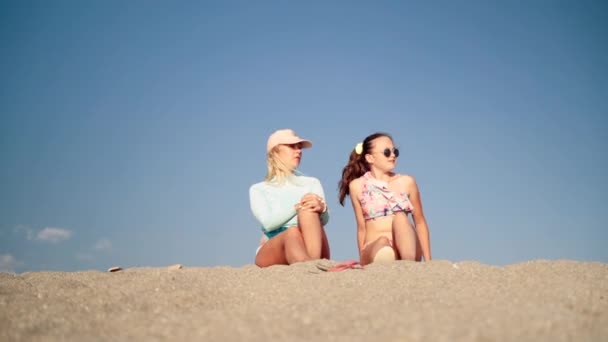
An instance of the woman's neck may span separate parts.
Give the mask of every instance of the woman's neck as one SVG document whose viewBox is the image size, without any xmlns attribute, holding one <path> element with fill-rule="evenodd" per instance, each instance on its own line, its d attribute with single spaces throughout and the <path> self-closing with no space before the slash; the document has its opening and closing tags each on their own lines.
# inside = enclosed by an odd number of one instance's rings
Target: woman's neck
<svg viewBox="0 0 608 342">
<path fill-rule="evenodd" d="M 272 183 L 277 183 L 281 184 L 288 180 L 292 177 L 297 175 L 296 173 L 292 171 L 293 172 L 278 172 L 271 176 L 266 176 L 266 181 Z"/>
<path fill-rule="evenodd" d="M 372 176 L 376 179 L 382 181 L 386 182 L 388 183 L 390 181 L 391 177 L 391 172 L 386 172 L 373 168 L 370 171 Z"/>
</svg>

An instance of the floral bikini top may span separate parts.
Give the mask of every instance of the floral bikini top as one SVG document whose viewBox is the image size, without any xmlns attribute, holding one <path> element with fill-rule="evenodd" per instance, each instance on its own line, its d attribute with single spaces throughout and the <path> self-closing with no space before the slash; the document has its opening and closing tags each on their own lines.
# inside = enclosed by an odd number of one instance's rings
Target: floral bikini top
<svg viewBox="0 0 608 342">
<path fill-rule="evenodd" d="M 363 216 L 366 221 L 380 217 L 389 216 L 399 211 L 412 212 L 414 208 L 409 199 L 408 195 L 403 192 L 396 193 L 389 189 L 387 183 L 374 178 L 368 170 L 362 177 L 363 183 L 360 203 L 363 211 Z"/>
</svg>

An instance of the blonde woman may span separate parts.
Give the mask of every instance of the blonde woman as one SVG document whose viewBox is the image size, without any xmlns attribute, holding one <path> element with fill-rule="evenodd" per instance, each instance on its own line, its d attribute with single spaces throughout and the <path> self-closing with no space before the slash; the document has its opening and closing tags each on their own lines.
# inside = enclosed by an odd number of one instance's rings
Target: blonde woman
<svg viewBox="0 0 608 342">
<path fill-rule="evenodd" d="M 323 258 L 330 259 L 330 254 L 328 242 L 324 228 L 329 219 L 323 188 L 318 178 L 303 176 L 297 170 L 301 161 L 303 149 L 312 147 L 312 142 L 297 136 L 293 130 L 289 129 L 276 130 L 269 137 L 267 143 L 267 160 L 268 172 L 264 181 L 255 184 L 250 187 L 250 204 L 253 214 L 260 224 L 264 235 L 261 244 L 256 253 L 255 264 L 261 267 L 265 267 L 278 264 L 290 265 L 294 263 Z"/>
<path fill-rule="evenodd" d="M 394 145 L 392 137 L 385 133 L 374 133 L 359 143 L 351 153 L 348 164 L 343 168 L 342 178 L 339 183 L 339 201 L 342 206 L 346 195 L 350 196 L 357 223 L 357 239 L 361 265 L 365 265 L 377 261 L 387 261 L 399 259 L 420 261 L 423 256 L 425 261 L 431 260 L 429 231 L 423 211 L 418 186 L 413 176 L 393 172 L 400 152 Z M 408 213 L 413 217 L 414 225 L 409 222 Z"/>
</svg>

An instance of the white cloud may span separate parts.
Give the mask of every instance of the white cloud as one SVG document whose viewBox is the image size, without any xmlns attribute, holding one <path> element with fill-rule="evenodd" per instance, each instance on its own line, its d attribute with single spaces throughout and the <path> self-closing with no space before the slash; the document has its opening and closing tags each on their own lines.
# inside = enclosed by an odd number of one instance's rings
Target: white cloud
<svg viewBox="0 0 608 342">
<path fill-rule="evenodd" d="M 26 225 L 18 225 L 14 227 L 13 231 L 16 233 L 22 233 L 26 235 L 27 240 L 33 240 L 35 237 L 34 231 L 31 229 Z"/>
<path fill-rule="evenodd" d="M 96 242 L 94 246 L 94 250 L 99 251 L 104 251 L 108 250 L 112 248 L 112 244 L 110 240 L 106 238 L 102 238 Z"/>
<path fill-rule="evenodd" d="M 70 238 L 72 234 L 71 230 L 63 229 L 64 228 L 47 227 L 37 232 L 37 233 L 26 225 L 18 225 L 13 228 L 14 233 L 24 234 L 27 240 L 35 240 L 53 243 L 56 243 Z"/>
<path fill-rule="evenodd" d="M 18 266 L 19 262 L 15 259 L 15 257 L 9 254 L 0 254 L 0 272 L 5 272 L 14 273 L 14 270 L 16 266 Z"/>
<path fill-rule="evenodd" d="M 36 239 L 42 241 L 54 243 L 69 239 L 73 233 L 71 231 L 61 228 L 47 227 L 37 233 Z"/>
</svg>

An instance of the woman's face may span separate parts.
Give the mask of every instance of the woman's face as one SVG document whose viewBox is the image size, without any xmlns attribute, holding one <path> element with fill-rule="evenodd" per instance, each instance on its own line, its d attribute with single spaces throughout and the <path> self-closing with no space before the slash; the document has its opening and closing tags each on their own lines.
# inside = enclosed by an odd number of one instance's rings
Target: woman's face
<svg viewBox="0 0 608 342">
<path fill-rule="evenodd" d="M 380 137 L 372 141 L 372 148 L 366 156 L 368 163 L 373 166 L 386 172 L 391 171 L 395 168 L 398 155 L 399 154 L 398 149 L 396 149 L 391 139 L 387 137 Z"/>
<path fill-rule="evenodd" d="M 285 144 L 279 145 L 278 153 L 278 157 L 285 165 L 289 166 L 292 170 L 296 169 L 299 165 L 301 160 L 302 154 L 302 146 L 301 142 L 296 144 L 291 144 L 287 145 Z"/>
</svg>

